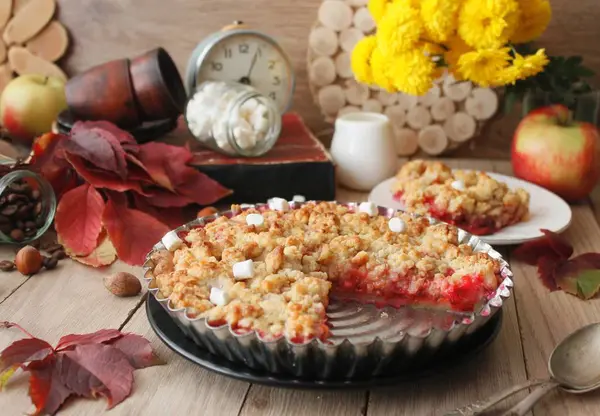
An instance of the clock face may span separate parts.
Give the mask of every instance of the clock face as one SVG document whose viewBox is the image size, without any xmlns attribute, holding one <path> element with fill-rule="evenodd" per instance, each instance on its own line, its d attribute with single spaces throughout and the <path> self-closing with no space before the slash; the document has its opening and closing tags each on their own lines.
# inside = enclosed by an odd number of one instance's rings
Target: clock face
<svg viewBox="0 0 600 416">
<path fill-rule="evenodd" d="M 198 70 L 197 83 L 208 80 L 235 81 L 250 85 L 275 101 L 282 112 L 287 108 L 291 101 L 293 90 L 293 78 L 289 62 L 276 44 L 258 35 L 248 34 L 233 34 L 222 39 L 213 45 L 203 60 Z"/>
</svg>

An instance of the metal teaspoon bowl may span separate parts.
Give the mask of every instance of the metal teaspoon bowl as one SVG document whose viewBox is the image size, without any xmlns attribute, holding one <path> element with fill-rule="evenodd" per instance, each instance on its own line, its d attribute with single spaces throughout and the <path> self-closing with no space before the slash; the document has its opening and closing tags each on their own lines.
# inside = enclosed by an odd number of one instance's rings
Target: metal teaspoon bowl
<svg viewBox="0 0 600 416">
<path fill-rule="evenodd" d="M 600 323 L 596 323 L 585 326 L 570 334 L 557 345 L 551 354 L 548 361 L 548 368 L 551 378 L 547 380 L 533 380 L 511 387 L 492 396 L 486 400 L 465 406 L 446 414 L 445 416 L 474 416 L 482 414 L 501 401 L 526 388 L 537 386 L 527 397 L 506 412 L 503 416 L 523 416 L 544 396 L 555 388 L 559 387 L 564 391 L 576 394 L 587 393 L 600 387 Z"/>
</svg>

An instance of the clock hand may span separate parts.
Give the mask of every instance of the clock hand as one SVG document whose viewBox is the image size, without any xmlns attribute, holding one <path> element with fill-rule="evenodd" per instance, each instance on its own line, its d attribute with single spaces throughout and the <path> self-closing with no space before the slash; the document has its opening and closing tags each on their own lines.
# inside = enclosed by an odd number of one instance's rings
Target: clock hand
<svg viewBox="0 0 600 416">
<path fill-rule="evenodd" d="M 247 78 L 249 79 L 253 69 L 256 63 L 259 52 L 259 48 L 257 46 L 257 49 L 252 59 L 251 65 L 249 69 L 248 73 L 246 77 Z"/>
</svg>

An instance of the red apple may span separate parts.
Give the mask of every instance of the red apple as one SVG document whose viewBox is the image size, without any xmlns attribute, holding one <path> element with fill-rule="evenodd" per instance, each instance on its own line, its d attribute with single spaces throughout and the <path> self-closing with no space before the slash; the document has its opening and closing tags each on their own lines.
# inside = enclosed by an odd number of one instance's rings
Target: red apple
<svg viewBox="0 0 600 416">
<path fill-rule="evenodd" d="M 531 112 L 521 121 L 515 133 L 512 144 L 512 164 L 515 176 L 539 185 L 572 202 L 587 197 L 600 178 L 600 136 L 598 130 L 593 124 L 575 121 L 571 121 L 569 109 L 562 105 L 551 105 Z"/>
<path fill-rule="evenodd" d="M 0 98 L 0 122 L 8 132 L 10 136 L 21 141 L 29 146 L 35 137 L 51 131 L 52 124 L 60 112 L 67 108 L 65 92 L 65 82 L 59 78 L 34 74 L 20 75 L 8 83 Z"/>
</svg>

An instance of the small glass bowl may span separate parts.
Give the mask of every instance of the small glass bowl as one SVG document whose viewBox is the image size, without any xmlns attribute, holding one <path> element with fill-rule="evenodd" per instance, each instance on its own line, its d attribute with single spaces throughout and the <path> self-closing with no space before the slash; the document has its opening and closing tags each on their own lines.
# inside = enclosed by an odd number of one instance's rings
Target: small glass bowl
<svg viewBox="0 0 600 416">
<path fill-rule="evenodd" d="M 40 238 L 51 226 L 55 216 L 57 205 L 56 196 L 50 183 L 34 172 L 26 170 L 15 170 L 0 178 L 0 243 L 17 244 L 26 244 Z"/>
</svg>

